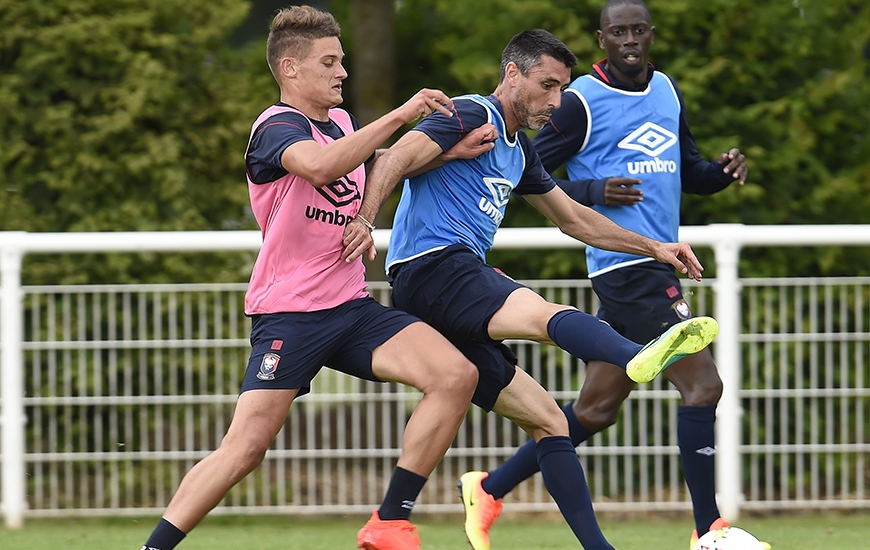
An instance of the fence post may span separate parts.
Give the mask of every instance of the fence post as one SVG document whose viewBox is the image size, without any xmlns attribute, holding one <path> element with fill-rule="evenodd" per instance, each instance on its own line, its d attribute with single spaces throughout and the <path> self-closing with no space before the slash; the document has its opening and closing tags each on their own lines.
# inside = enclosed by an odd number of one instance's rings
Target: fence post
<svg viewBox="0 0 870 550">
<path fill-rule="evenodd" d="M 740 285 L 738 279 L 738 265 L 741 243 L 737 237 L 740 227 L 731 225 L 719 233 L 724 238 L 713 245 L 716 259 L 715 302 L 715 315 L 720 325 L 720 334 L 715 343 L 715 357 L 723 384 L 723 392 L 717 408 L 716 435 L 716 484 L 719 508 L 723 518 L 730 522 L 738 521 L 742 501 L 741 444 L 742 437 L 741 426 L 743 412 L 739 398 L 742 364 L 740 351 L 741 315 Z"/>
<path fill-rule="evenodd" d="M 19 245 L 24 236 L 25 232 L 7 232 L 0 244 L 0 377 L 0 393 L 2 409 L 0 413 L 0 427 L 3 431 L 0 446 L 2 453 L 2 500 L 1 504 L 7 528 L 22 529 L 25 503 L 25 473 L 24 462 L 25 440 L 25 418 L 23 400 L 24 387 L 22 342 L 23 338 L 23 299 L 21 285 L 21 272 L 23 252 Z"/>
</svg>

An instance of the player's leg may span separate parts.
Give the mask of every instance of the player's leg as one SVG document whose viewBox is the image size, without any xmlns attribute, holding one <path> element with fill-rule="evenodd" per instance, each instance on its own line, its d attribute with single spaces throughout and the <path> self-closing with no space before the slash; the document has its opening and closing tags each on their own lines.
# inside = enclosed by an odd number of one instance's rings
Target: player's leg
<svg viewBox="0 0 870 550">
<path fill-rule="evenodd" d="M 399 468 L 412 472 L 423 478 L 427 478 L 441 460 L 454 439 L 467 411 L 473 393 L 477 385 L 478 373 L 474 365 L 440 334 L 424 323 L 418 322 L 408 326 L 373 351 L 372 362 L 373 372 L 381 380 L 397 382 L 414 387 L 422 392 L 423 396 L 408 421 L 403 435 L 402 452 L 397 464 Z"/>
<path fill-rule="evenodd" d="M 336 341 L 341 341 L 341 318 L 337 325 L 331 319 L 337 315 L 332 309 L 320 312 L 271 314 L 255 316 L 252 321 L 251 339 L 252 348 L 238 400 L 230 426 L 218 449 L 197 464 L 186 474 L 160 522 L 145 547 L 160 550 L 170 550 L 221 500 L 228 490 L 261 462 L 269 446 L 284 423 L 292 401 L 309 391 L 311 381 L 328 357 Z"/>
<path fill-rule="evenodd" d="M 529 288 L 521 287 L 512 292 L 492 317 L 487 327 L 490 337 L 496 340 L 513 339 L 526 339 L 559 346 L 578 358 L 587 361 L 594 359 L 606 360 L 624 366 L 640 350 L 642 346 L 619 335 L 608 325 L 595 317 L 572 307 L 549 302 Z"/>
<path fill-rule="evenodd" d="M 717 405 L 722 392 L 722 383 L 711 354 L 706 350 L 701 353 L 687 357 L 677 362 L 666 371 L 666 375 L 681 393 L 682 401 L 677 413 L 677 433 L 685 480 L 691 496 L 697 533 L 705 533 L 720 516 L 715 497 L 715 434 L 714 425 Z"/>
<path fill-rule="evenodd" d="M 409 520 L 414 504 L 428 477 L 447 451 L 465 415 L 478 379 L 477 369 L 441 335 L 418 319 L 398 310 L 384 307 L 370 299 L 360 300 L 355 344 L 337 354 L 332 361 L 341 370 L 366 378 L 403 383 L 418 389 L 424 394 L 408 422 L 403 437 L 402 452 L 381 505 L 357 534 L 358 547 L 368 550 L 414 550 L 421 546 L 415 527 Z"/>
<path fill-rule="evenodd" d="M 566 416 L 545 389 L 520 368 L 514 378 L 500 394 L 493 411 L 512 420 L 525 430 L 535 442 L 536 456 L 547 488 L 574 533 L 585 549 L 611 549 L 597 523 L 584 473 L 568 434 Z"/>
<path fill-rule="evenodd" d="M 616 420 L 620 407 L 636 385 L 625 375 L 625 371 L 614 365 L 598 361 L 592 361 L 587 366 L 586 375 L 578 398 L 565 405 L 562 410 L 567 420 L 571 442 L 575 447 L 596 433 L 613 424 Z M 490 471 L 484 483 L 487 491 L 496 499 L 502 498 L 523 481 L 539 471 L 535 440 L 530 440 L 520 447 L 514 455 L 496 469 Z"/>
<path fill-rule="evenodd" d="M 722 392 L 722 382 L 711 353 L 705 351 L 685 358 L 673 364 L 666 372 L 667 377 L 681 393 L 682 402 L 677 412 L 677 434 L 685 480 L 692 500 L 695 529 L 690 538 L 690 548 L 697 542 L 699 535 L 729 525 L 720 516 L 715 496 L 715 431 L 714 427 L 716 408 Z M 769 550 L 771 545 L 761 540 L 762 547 Z"/>
<path fill-rule="evenodd" d="M 283 425 L 289 408 L 298 390 L 261 390 L 247 391 L 240 396 L 229 428 L 219 447 L 196 465 L 185 475 L 170 502 L 160 522 L 143 548 L 147 550 L 170 550 L 217 505 L 230 489 L 262 461 L 267 449 Z"/>
<path fill-rule="evenodd" d="M 638 382 L 648 382 L 675 361 L 689 354 L 696 353 L 707 346 L 718 333 L 718 323 L 710 317 L 697 317 L 676 324 L 643 347 L 617 333 L 610 325 L 593 316 L 575 309 L 548 302 L 528 288 L 519 288 L 508 296 L 501 308 L 494 314 L 488 325 L 489 335 L 495 339 L 522 338 L 547 343 L 553 343 L 584 361 L 600 360 L 625 368 L 629 377 Z"/>
</svg>

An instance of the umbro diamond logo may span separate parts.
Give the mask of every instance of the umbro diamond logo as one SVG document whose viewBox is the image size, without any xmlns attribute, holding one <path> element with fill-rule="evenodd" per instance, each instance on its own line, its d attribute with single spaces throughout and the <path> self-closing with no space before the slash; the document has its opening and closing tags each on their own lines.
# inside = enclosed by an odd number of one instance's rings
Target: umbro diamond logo
<svg viewBox="0 0 870 550">
<path fill-rule="evenodd" d="M 668 130 L 658 125 L 651 122 L 646 122 L 623 139 L 618 144 L 619 148 L 639 151 L 652 157 L 656 157 L 677 143 L 677 136 Z"/>
<path fill-rule="evenodd" d="M 358 188 L 357 182 L 351 180 L 344 175 L 336 181 L 325 186 L 316 188 L 319 193 L 332 204 L 337 207 L 345 206 L 361 198 Z"/>
<path fill-rule="evenodd" d="M 481 197 L 478 204 L 478 208 L 488 216 L 498 225 L 502 222 L 504 215 L 501 211 L 509 201 L 513 187 L 510 181 L 502 178 L 497 178 L 485 177 L 483 180 L 491 194 L 491 199 L 486 197 Z"/>
<path fill-rule="evenodd" d="M 707 446 L 694 451 L 698 454 L 704 455 L 707 456 L 711 456 L 715 454 L 716 453 L 715 449 L 709 446 Z"/>
</svg>

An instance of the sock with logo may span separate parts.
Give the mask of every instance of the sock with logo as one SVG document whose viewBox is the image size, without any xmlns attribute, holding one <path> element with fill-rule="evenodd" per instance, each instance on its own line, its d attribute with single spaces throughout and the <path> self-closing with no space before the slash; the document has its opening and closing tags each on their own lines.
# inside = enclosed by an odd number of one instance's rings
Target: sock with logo
<svg viewBox="0 0 870 550">
<path fill-rule="evenodd" d="M 695 407 L 689 406 L 680 406 L 678 410 L 677 429 L 678 443 L 682 460 L 685 479 L 692 499 L 695 523 L 699 534 L 705 533 L 713 522 L 720 517 L 715 497 L 715 447 L 714 428 L 716 405 Z"/>
<path fill-rule="evenodd" d="M 428 479 L 397 466 L 392 476 L 387 492 L 381 505 L 378 514 L 381 520 L 408 520 L 417 497 Z"/>
<path fill-rule="evenodd" d="M 544 437 L 537 444 L 537 456 L 545 485 L 574 533 L 585 550 L 613 550 L 601 531 L 592 506 L 591 497 L 582 467 L 569 437 L 564 436 Z"/>
<path fill-rule="evenodd" d="M 549 321 L 547 327 L 548 335 L 555 344 L 575 357 L 587 362 L 594 360 L 601 360 L 625 368 L 629 360 L 641 350 L 642 346 L 625 338 L 619 334 L 609 325 L 596 317 L 581 311 L 571 309 L 558 312 Z"/>
<path fill-rule="evenodd" d="M 172 550 L 179 544 L 186 534 L 162 517 L 151 534 L 149 538 L 141 550 Z"/>
<path fill-rule="evenodd" d="M 481 483 L 483 490 L 497 499 L 502 498 L 520 483 L 541 470 L 538 461 L 535 441 L 530 439 L 527 443 L 520 447 L 515 454 L 495 470 L 490 471 L 488 476 Z M 593 433 L 580 423 L 572 409 L 573 401 L 562 407 L 569 424 L 571 442 L 575 447 L 590 437 Z"/>
</svg>

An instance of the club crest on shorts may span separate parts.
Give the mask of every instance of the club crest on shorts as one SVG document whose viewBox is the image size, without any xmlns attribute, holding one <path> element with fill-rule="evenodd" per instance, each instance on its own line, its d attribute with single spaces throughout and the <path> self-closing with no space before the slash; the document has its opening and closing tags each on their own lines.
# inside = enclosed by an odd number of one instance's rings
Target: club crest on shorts
<svg viewBox="0 0 870 550">
<path fill-rule="evenodd" d="M 277 367 L 280 360 L 280 356 L 272 353 L 265 353 L 257 374 L 257 378 L 261 380 L 270 381 L 275 379 L 275 372 L 277 371 Z"/>
<path fill-rule="evenodd" d="M 680 319 L 686 320 L 692 317 L 692 313 L 689 306 L 685 300 L 680 300 L 673 303 L 671 307 L 675 312 Z"/>
</svg>

